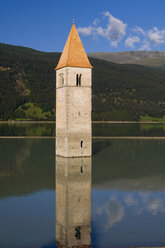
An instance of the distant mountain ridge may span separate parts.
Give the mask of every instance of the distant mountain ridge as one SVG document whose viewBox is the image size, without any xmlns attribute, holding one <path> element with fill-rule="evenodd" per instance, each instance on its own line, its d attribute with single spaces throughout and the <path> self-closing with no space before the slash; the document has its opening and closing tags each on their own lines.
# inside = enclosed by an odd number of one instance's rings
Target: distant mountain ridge
<svg viewBox="0 0 165 248">
<path fill-rule="evenodd" d="M 163 51 L 125 51 L 123 52 L 101 52 L 89 53 L 88 56 L 99 59 L 105 60 L 116 63 L 123 64 L 135 64 L 148 66 L 157 67 L 164 67 L 165 69 L 165 52 Z"/>
</svg>

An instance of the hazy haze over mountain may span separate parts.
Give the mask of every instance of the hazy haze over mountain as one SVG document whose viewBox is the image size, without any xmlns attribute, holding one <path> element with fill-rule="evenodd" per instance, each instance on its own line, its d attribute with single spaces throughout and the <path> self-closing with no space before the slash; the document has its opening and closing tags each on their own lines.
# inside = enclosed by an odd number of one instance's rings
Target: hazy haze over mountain
<svg viewBox="0 0 165 248">
<path fill-rule="evenodd" d="M 95 58 L 96 58 L 113 62 L 123 64 L 136 64 L 149 66 L 158 67 L 165 67 L 165 52 L 161 51 L 127 51 L 123 52 L 103 52 L 89 53 L 88 56 Z"/>
</svg>

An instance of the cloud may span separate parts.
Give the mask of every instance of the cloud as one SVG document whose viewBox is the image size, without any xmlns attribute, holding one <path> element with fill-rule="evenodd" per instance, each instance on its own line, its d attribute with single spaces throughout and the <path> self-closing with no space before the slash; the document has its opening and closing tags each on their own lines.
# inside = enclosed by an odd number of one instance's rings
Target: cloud
<svg viewBox="0 0 165 248">
<path fill-rule="evenodd" d="M 84 27 L 78 27 L 78 31 L 81 35 L 88 36 L 92 36 L 96 41 L 100 37 L 104 38 L 109 42 L 112 47 L 118 47 L 118 46 L 123 40 L 125 36 L 126 38 L 124 42 L 125 47 L 134 48 L 137 50 L 146 50 L 146 51 L 150 50 L 154 47 L 160 45 L 165 44 L 165 29 L 159 29 L 158 27 L 154 27 L 145 31 L 142 27 L 136 26 L 133 28 L 126 28 L 129 26 L 121 20 L 115 17 L 108 11 L 102 13 L 102 18 L 105 18 L 104 19 L 106 23 L 102 23 L 101 19 L 95 18 L 92 24 L 88 26 Z"/>
<path fill-rule="evenodd" d="M 153 46 L 157 46 L 165 43 L 165 29 L 163 29 L 161 30 L 156 27 L 154 27 L 151 29 L 145 31 L 140 27 L 135 27 L 132 31 L 140 36 L 139 38 L 141 39 L 141 48 L 140 46 L 139 50 L 151 50 Z M 125 45 L 130 47 L 133 48 L 135 43 L 133 44 L 130 42 L 133 41 L 129 39 L 129 36 L 125 42 Z M 139 36 L 135 36 L 133 37 L 137 37 Z"/>
<path fill-rule="evenodd" d="M 139 43 L 140 42 L 140 38 L 137 36 L 131 36 L 133 37 L 128 37 L 125 41 L 125 46 L 132 48 L 134 48 L 135 43 Z"/>
<path fill-rule="evenodd" d="M 136 27 L 132 30 L 135 32 L 139 34 L 145 35 L 145 31 L 140 27 Z"/>
<path fill-rule="evenodd" d="M 90 26 L 86 27 L 80 27 L 77 29 L 79 33 L 81 33 L 83 35 L 87 36 L 92 34 L 93 30 L 94 29 Z"/>
<path fill-rule="evenodd" d="M 132 31 L 140 36 L 141 40 L 141 48 L 140 46 L 139 50 L 151 50 L 153 46 L 157 46 L 165 43 L 165 29 L 163 29 L 161 30 L 156 27 L 154 27 L 151 29 L 145 31 L 140 27 L 135 27 Z M 127 45 L 126 42 L 125 45 Z"/>
<path fill-rule="evenodd" d="M 139 203 L 138 199 L 135 198 L 131 195 L 126 195 L 124 200 L 128 207 L 129 206 L 137 206 Z"/>
<path fill-rule="evenodd" d="M 104 29 L 102 29 L 102 36 L 107 38 L 111 43 L 112 46 L 117 46 L 118 44 L 126 34 L 126 32 L 127 24 L 123 23 L 122 21 L 118 19 L 113 16 L 107 11 L 102 14 L 106 17 L 108 17 L 108 23 L 106 28 Z"/>
<path fill-rule="evenodd" d="M 165 42 L 165 31 L 164 29 L 160 30 L 156 27 L 155 27 L 151 29 L 146 31 L 145 33 L 144 30 L 141 34 L 143 35 L 142 42 L 142 44 L 139 50 L 151 50 L 153 46 L 157 46 L 161 44 L 164 44 Z"/>
<path fill-rule="evenodd" d="M 93 26 L 84 27 L 80 27 L 78 28 L 78 32 L 83 35 L 87 35 L 100 36 L 105 38 L 109 41 L 111 45 L 116 47 L 126 34 L 126 32 L 127 24 L 123 23 L 124 22 L 120 20 L 110 14 L 111 13 L 107 11 L 103 13 L 103 17 L 107 17 L 108 18 L 108 22 L 105 28 L 100 25 L 99 27 L 98 25 L 100 21 L 97 19 L 96 18 L 93 22 Z"/>
<path fill-rule="evenodd" d="M 165 30 L 160 30 L 156 27 L 154 27 L 154 28 L 148 31 L 148 37 L 152 45 L 156 45 L 165 43 Z"/>
<path fill-rule="evenodd" d="M 105 228 L 106 230 L 113 226 L 115 223 L 119 222 L 123 219 L 124 215 L 124 208 L 120 202 L 116 199 L 111 198 L 109 202 L 104 206 L 98 209 L 98 214 L 106 213 L 107 217 L 107 225 L 106 223 Z"/>
<path fill-rule="evenodd" d="M 160 211 L 160 213 L 164 213 L 165 211 L 165 207 L 162 199 L 158 198 L 151 198 L 149 201 L 148 206 L 148 208 L 147 206 L 149 212 L 150 212 L 154 215 L 158 214 Z"/>
<path fill-rule="evenodd" d="M 142 46 L 138 49 L 141 51 L 147 51 L 151 50 L 150 42 L 146 39 L 144 39 L 142 43 Z"/>
<path fill-rule="evenodd" d="M 100 22 L 100 20 L 96 18 L 93 22 L 93 25 L 97 26 Z"/>
</svg>

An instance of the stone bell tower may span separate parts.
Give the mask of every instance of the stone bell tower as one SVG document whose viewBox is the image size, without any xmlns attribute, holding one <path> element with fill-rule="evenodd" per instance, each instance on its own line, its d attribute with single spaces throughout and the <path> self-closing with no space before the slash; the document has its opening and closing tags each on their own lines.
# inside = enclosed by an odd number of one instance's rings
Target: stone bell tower
<svg viewBox="0 0 165 248">
<path fill-rule="evenodd" d="M 58 64 L 56 68 L 56 155 L 66 157 L 84 157 L 92 155 L 91 146 L 91 137 L 92 133 L 91 122 L 91 97 L 92 75 L 92 67 L 89 61 L 82 44 L 74 23 L 73 24 L 64 48 Z"/>
</svg>

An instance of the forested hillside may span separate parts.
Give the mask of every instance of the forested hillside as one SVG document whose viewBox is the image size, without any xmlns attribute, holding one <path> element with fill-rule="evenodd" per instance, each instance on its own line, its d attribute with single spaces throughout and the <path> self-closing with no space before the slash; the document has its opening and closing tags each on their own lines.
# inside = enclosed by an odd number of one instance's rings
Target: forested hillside
<svg viewBox="0 0 165 248">
<path fill-rule="evenodd" d="M 54 69 L 58 62 L 61 53 L 47 53 L 41 52 L 28 48 L 9 45 L 4 44 L 0 44 L 0 120 L 17 119 L 42 120 L 54 120 L 55 114 L 55 92 L 56 78 Z M 93 58 L 89 58 L 93 68 L 93 85 L 92 89 L 93 95 L 93 120 L 139 120 L 141 116 L 147 115 L 155 117 L 160 117 L 165 115 L 165 70 L 136 65 L 123 65 Z"/>
</svg>

